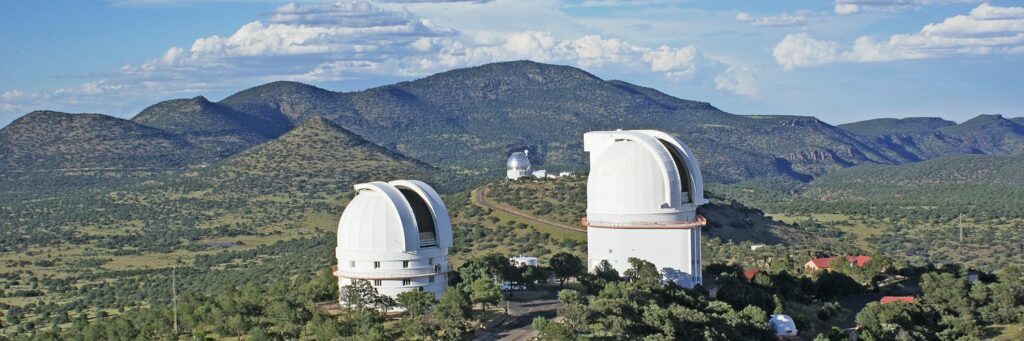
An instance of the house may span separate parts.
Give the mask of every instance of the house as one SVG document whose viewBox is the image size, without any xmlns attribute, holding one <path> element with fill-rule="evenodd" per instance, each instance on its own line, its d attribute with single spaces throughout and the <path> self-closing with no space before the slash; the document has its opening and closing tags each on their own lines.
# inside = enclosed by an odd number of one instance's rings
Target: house
<svg viewBox="0 0 1024 341">
<path fill-rule="evenodd" d="M 850 263 L 855 265 L 859 268 L 864 268 L 865 264 L 871 261 L 872 257 L 864 255 L 858 255 L 856 256 L 846 256 L 846 258 Z"/>
<path fill-rule="evenodd" d="M 805 263 L 804 267 L 810 270 L 814 270 L 815 271 L 819 270 L 828 269 L 830 262 L 835 258 L 829 257 L 827 258 L 816 258 L 812 259 L 806 263 Z"/>
<path fill-rule="evenodd" d="M 880 299 L 880 303 L 883 304 L 899 301 L 910 303 L 914 303 L 915 300 L 913 296 L 885 296 Z"/>
<path fill-rule="evenodd" d="M 825 258 L 815 258 L 805 263 L 804 267 L 810 270 L 816 271 L 819 270 L 828 269 L 831 262 L 837 257 L 829 257 Z M 845 259 L 850 263 L 862 269 L 868 262 L 872 260 L 872 257 L 865 255 L 859 255 L 855 256 L 846 256 Z"/>
</svg>

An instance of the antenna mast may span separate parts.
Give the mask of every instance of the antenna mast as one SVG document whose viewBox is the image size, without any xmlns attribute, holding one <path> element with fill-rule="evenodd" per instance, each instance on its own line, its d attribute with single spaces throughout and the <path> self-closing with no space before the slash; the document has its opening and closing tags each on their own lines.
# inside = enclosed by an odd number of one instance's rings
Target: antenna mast
<svg viewBox="0 0 1024 341">
<path fill-rule="evenodd" d="M 176 295 L 176 271 L 177 261 L 172 268 L 172 298 L 173 320 L 173 330 L 176 336 L 178 333 L 178 320 L 177 316 Z"/>
<path fill-rule="evenodd" d="M 962 211 L 961 213 L 960 211 L 958 220 L 959 232 L 959 240 L 962 245 L 963 242 L 963 235 L 962 216 Z"/>
</svg>

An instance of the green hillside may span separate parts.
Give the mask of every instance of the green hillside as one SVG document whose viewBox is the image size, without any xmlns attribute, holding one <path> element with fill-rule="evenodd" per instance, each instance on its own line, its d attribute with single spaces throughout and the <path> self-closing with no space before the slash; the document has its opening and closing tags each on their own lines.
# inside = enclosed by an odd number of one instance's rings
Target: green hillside
<svg viewBox="0 0 1024 341">
<path fill-rule="evenodd" d="M 190 99 L 178 99 L 161 102 L 145 109 L 133 118 L 133 122 L 156 128 L 179 135 L 191 143 L 220 157 L 226 157 L 277 136 L 273 131 L 261 131 L 259 126 L 253 124 L 250 116 L 219 104 L 211 102 L 201 96 Z"/>
<path fill-rule="evenodd" d="M 1024 126 L 998 115 L 981 115 L 958 125 L 942 128 L 941 131 L 948 135 L 960 138 L 975 149 L 983 153 L 993 153 L 1017 155 L 1024 152 Z"/>
<path fill-rule="evenodd" d="M 971 155 L 951 155 L 921 162 L 898 165 L 863 165 L 835 171 L 808 184 L 792 184 L 773 188 L 762 183 L 748 185 L 710 186 L 711 190 L 791 221 L 800 221 L 832 227 L 849 236 L 854 243 L 915 264 L 954 264 L 990 270 L 1023 261 L 1024 236 L 1020 232 L 1024 222 L 1024 159 L 1020 156 Z M 959 229 L 961 216 L 964 229 L 964 241 L 960 242 Z"/>
<path fill-rule="evenodd" d="M 936 117 L 912 117 L 903 119 L 889 118 L 882 118 L 863 121 L 839 125 L 838 127 L 855 134 L 868 137 L 873 136 L 893 134 L 902 134 L 934 131 L 941 128 L 956 125 L 956 123 Z"/>
<path fill-rule="evenodd" d="M 194 145 L 176 135 L 126 120 L 98 114 L 71 114 L 49 111 L 36 111 L 22 117 L 0 130 L 0 178 L 37 173 L 57 174 L 80 173 L 96 174 L 100 173 L 147 172 L 186 165 L 193 162 L 200 156 L 196 155 Z"/>
<path fill-rule="evenodd" d="M 938 118 L 877 119 L 841 125 L 839 127 L 855 134 L 867 141 L 875 144 L 889 151 L 889 155 L 909 161 L 920 161 L 953 154 L 978 154 L 1011 155 L 1019 154 L 1024 143 L 1024 126 L 996 115 L 981 115 L 958 125 Z"/>
<path fill-rule="evenodd" d="M 242 91 L 221 102 L 238 110 L 291 122 L 322 115 L 377 144 L 440 167 L 479 170 L 496 174 L 504 164 L 503 156 L 510 149 L 530 148 L 536 163 L 550 169 L 583 169 L 585 156 L 582 152 L 581 137 L 585 131 L 601 129 L 657 128 L 678 134 L 697 151 L 713 180 L 733 182 L 755 177 L 776 177 L 805 178 L 822 174 L 826 171 L 864 162 L 897 162 L 840 130 L 811 118 L 744 117 L 723 112 L 707 103 L 683 100 L 646 88 L 619 81 L 605 81 L 577 68 L 522 61 L 497 63 L 445 72 L 421 79 L 357 92 L 335 93 L 299 83 L 277 82 Z"/>
<path fill-rule="evenodd" d="M 292 130 L 278 138 L 226 160 L 199 175 L 205 181 L 214 182 L 218 188 L 244 193 L 277 194 L 290 192 L 305 193 L 326 193 L 335 194 L 350 190 L 353 184 L 370 181 L 384 181 L 402 178 L 422 180 L 444 189 L 455 184 L 444 172 L 423 162 L 404 156 L 369 142 L 357 135 L 323 118 L 317 117 L 308 119 Z"/>
</svg>

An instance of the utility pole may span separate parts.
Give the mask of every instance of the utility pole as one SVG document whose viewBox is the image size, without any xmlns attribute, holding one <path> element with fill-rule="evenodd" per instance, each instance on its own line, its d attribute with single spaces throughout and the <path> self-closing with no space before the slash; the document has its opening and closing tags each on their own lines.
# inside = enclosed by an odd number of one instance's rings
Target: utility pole
<svg viewBox="0 0 1024 341">
<path fill-rule="evenodd" d="M 175 335 L 179 334 L 178 333 L 178 322 L 176 300 L 176 271 L 177 263 L 176 261 L 172 269 L 172 299 L 173 321 L 173 330 Z"/>
<path fill-rule="evenodd" d="M 962 216 L 962 211 L 961 213 L 960 211 L 958 220 L 959 232 L 959 240 L 962 245 L 963 242 L 963 235 Z"/>
</svg>

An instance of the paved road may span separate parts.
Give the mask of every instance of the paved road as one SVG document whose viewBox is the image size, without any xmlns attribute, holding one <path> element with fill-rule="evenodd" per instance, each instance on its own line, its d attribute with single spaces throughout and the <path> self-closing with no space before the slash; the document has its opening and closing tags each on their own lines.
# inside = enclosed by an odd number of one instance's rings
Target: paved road
<svg viewBox="0 0 1024 341">
<path fill-rule="evenodd" d="M 586 232 L 582 227 L 575 227 L 538 218 L 516 209 L 504 205 L 491 202 L 487 197 L 487 189 L 484 187 L 480 187 L 472 191 L 471 196 L 473 203 L 479 206 L 492 209 L 496 211 L 500 211 L 536 225 L 541 225 L 576 232 Z"/>
<path fill-rule="evenodd" d="M 517 292 L 509 300 L 509 318 L 503 323 L 473 339 L 477 341 L 501 340 L 506 341 L 523 341 L 532 339 L 536 334 L 532 327 L 532 320 L 540 315 L 551 319 L 556 317 L 559 304 L 556 293 L 548 290 L 537 290 L 528 292 Z"/>
</svg>

